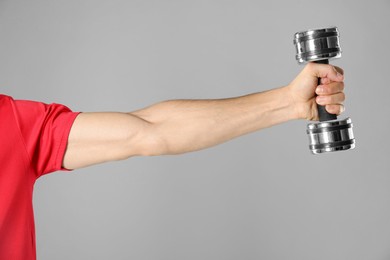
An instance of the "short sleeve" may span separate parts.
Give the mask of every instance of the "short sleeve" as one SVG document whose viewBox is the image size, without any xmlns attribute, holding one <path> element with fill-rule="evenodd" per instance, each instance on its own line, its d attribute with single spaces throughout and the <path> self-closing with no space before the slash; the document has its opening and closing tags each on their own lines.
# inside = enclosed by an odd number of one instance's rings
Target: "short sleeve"
<svg viewBox="0 0 390 260">
<path fill-rule="evenodd" d="M 73 112 L 66 106 L 58 104 L 48 104 L 31 101 L 15 100 L 13 103 L 13 108 L 16 120 L 29 157 L 30 157 L 31 165 L 35 171 L 37 178 L 44 174 L 50 173 L 59 170 L 67 170 L 62 167 L 62 163 L 66 149 L 68 138 L 73 122 L 79 113 Z"/>
</svg>

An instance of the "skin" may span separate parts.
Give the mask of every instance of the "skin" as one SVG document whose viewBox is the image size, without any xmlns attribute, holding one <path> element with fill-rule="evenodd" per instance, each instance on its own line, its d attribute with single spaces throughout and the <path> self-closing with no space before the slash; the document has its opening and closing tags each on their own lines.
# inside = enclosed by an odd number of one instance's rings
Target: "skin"
<svg viewBox="0 0 390 260">
<path fill-rule="evenodd" d="M 342 69 L 331 65 L 309 63 L 304 68 L 289 85 L 264 92 L 226 99 L 200 100 L 176 100 L 164 101 L 143 109 L 128 113 L 82 113 L 76 118 L 69 135 L 67 148 L 63 162 L 63 167 L 69 169 L 75 169 L 106 162 L 127 159 L 134 156 L 151 156 L 180 154 L 204 149 L 230 140 L 239 136 L 291 120 L 299 119 L 318 120 L 318 115 L 316 104 L 325 105 L 327 112 L 338 115 L 344 111 L 344 73 Z M 321 84 L 317 86 L 319 77 Z"/>
</svg>

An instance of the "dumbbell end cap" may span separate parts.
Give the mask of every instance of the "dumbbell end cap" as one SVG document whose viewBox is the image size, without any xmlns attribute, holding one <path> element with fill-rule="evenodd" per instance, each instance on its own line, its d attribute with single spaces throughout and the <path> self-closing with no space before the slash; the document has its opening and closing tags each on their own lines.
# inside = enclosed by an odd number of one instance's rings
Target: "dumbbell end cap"
<svg viewBox="0 0 390 260">
<path fill-rule="evenodd" d="M 330 152 L 350 150 L 355 148 L 355 140 L 353 132 L 353 126 L 351 118 L 347 118 L 343 120 L 334 120 L 322 122 L 308 124 L 307 128 L 307 132 L 309 139 L 310 144 L 309 147 L 313 154 L 318 154 Z"/>
<path fill-rule="evenodd" d="M 312 29 L 295 33 L 294 38 L 294 44 L 296 48 L 296 59 L 299 64 L 321 60 L 327 59 L 331 59 L 340 58 L 342 52 L 340 47 L 339 38 L 339 33 L 337 27 L 328 27 L 330 28 Z"/>
</svg>

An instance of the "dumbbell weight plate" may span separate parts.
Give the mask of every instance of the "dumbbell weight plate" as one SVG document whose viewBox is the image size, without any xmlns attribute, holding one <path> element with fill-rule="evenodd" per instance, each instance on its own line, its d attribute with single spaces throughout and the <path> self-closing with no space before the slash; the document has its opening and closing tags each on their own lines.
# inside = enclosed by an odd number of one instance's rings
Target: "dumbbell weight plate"
<svg viewBox="0 0 390 260">
<path fill-rule="evenodd" d="M 349 118 L 342 120 L 337 120 L 315 123 L 311 123 L 307 125 L 307 132 L 309 139 L 309 147 L 313 154 L 317 154 L 327 152 L 339 151 L 353 149 L 355 146 L 355 141 L 352 129 L 352 120 Z"/>
<path fill-rule="evenodd" d="M 296 59 L 300 64 L 303 63 L 316 61 L 320 60 L 337 58 L 341 57 L 341 50 L 339 40 L 339 33 L 337 27 L 330 27 L 332 28 L 327 28 L 310 30 L 306 31 L 298 32 L 294 35 L 294 44 L 296 48 Z"/>
</svg>

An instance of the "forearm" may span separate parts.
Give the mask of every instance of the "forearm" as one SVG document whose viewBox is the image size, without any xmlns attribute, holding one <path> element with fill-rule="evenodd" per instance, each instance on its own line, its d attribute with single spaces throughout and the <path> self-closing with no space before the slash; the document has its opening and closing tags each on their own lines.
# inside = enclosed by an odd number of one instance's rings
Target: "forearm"
<svg viewBox="0 0 390 260">
<path fill-rule="evenodd" d="M 151 123 L 147 134 L 153 135 L 158 144 L 145 153 L 150 155 L 177 154 L 198 150 L 213 146 L 227 141 L 239 136 L 296 118 L 296 114 L 287 92 L 288 88 L 281 88 L 263 92 L 234 98 L 211 100 L 175 100 L 162 102 L 142 110 L 130 113 Z"/>
</svg>

